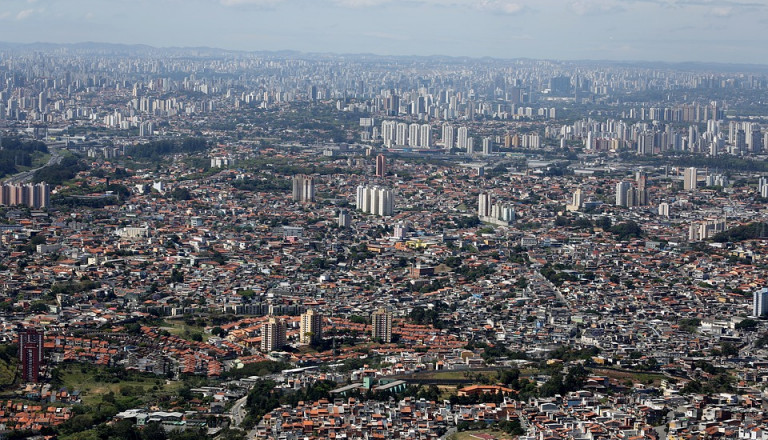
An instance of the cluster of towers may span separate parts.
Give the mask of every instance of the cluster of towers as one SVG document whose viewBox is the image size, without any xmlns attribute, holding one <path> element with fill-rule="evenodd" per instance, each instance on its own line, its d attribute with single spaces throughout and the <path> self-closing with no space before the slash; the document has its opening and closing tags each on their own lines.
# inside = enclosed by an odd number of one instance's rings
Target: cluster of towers
<svg viewBox="0 0 768 440">
<path fill-rule="evenodd" d="M 15 205 L 23 205 L 32 208 L 44 208 L 50 206 L 50 186 L 46 183 L 40 183 L 36 184 L 3 184 L 0 188 L 0 205 L 12 206 Z"/>
<path fill-rule="evenodd" d="M 287 345 L 287 323 L 279 317 L 270 317 L 268 321 L 262 324 L 260 348 L 261 352 L 269 352 L 279 350 Z M 300 316 L 300 322 L 299 343 L 304 344 L 311 344 L 319 341 L 323 338 L 322 327 L 323 316 L 313 309 L 309 309 Z M 384 308 L 379 308 L 371 314 L 371 335 L 372 339 L 388 343 L 392 341 L 392 328 L 393 316 L 391 312 Z M 39 346 L 42 347 L 42 341 Z"/>
<path fill-rule="evenodd" d="M 647 175 L 643 172 L 638 172 L 636 176 L 636 187 L 633 186 L 631 182 L 622 181 L 616 184 L 616 206 L 632 207 L 635 206 L 644 206 L 648 205 L 649 201 L 647 185 Z"/>
<path fill-rule="evenodd" d="M 382 121 L 382 139 L 385 147 L 390 148 L 396 146 L 406 146 L 416 148 L 431 148 L 432 144 L 431 138 L 432 134 L 431 125 L 414 123 L 408 124 L 403 122 L 389 121 Z"/>
<path fill-rule="evenodd" d="M 482 221 L 493 223 L 508 223 L 515 220 L 515 213 L 514 208 L 508 205 L 500 204 L 492 204 L 490 194 L 488 193 L 480 193 L 478 200 L 478 218 Z"/>
<path fill-rule="evenodd" d="M 367 186 L 361 185 L 357 187 L 356 196 L 356 209 L 363 211 L 363 212 L 381 216 L 389 216 L 393 214 L 394 210 L 394 195 L 391 189 L 375 186 Z"/>
</svg>

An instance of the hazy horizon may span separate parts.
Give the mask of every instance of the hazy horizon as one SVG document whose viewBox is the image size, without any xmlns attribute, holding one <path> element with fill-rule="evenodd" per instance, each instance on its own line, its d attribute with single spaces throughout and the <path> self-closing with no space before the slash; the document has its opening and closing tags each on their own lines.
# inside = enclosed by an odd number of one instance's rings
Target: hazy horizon
<svg viewBox="0 0 768 440">
<path fill-rule="evenodd" d="M 0 17 L 0 40 L 17 43 L 73 43 L 92 42 L 120 44 L 143 44 L 155 47 L 202 47 L 249 51 L 293 51 L 316 53 L 474 57 L 624 61 L 768 64 L 768 54 L 762 49 L 768 41 L 762 30 L 768 22 L 768 4 L 747 1 L 671 0 L 582 0 L 568 1 L 540 0 L 137 0 L 133 2 L 106 0 L 9 0 Z"/>
</svg>

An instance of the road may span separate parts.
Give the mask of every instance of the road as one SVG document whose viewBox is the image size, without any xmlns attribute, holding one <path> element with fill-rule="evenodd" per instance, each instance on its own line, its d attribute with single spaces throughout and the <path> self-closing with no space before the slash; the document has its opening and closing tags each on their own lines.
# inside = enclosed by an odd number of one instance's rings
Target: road
<svg viewBox="0 0 768 440">
<path fill-rule="evenodd" d="M 10 184 L 14 184 L 29 182 L 37 171 L 49 166 L 56 165 L 60 164 L 63 158 L 64 157 L 58 153 L 60 152 L 56 149 L 50 148 L 51 156 L 46 164 L 40 167 L 31 170 L 18 173 L 6 179 L 4 183 Z"/>
<path fill-rule="evenodd" d="M 237 400 L 230 410 L 229 416 L 232 422 L 232 426 L 239 427 L 245 417 L 247 413 L 245 406 L 247 399 L 247 395 Z"/>
</svg>

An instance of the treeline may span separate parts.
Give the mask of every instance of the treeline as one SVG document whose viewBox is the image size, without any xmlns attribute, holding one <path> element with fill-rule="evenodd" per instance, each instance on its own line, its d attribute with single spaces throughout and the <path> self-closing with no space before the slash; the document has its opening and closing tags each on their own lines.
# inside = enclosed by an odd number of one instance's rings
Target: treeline
<svg viewBox="0 0 768 440">
<path fill-rule="evenodd" d="M 322 399 L 330 398 L 330 391 L 336 388 L 336 383 L 331 381 L 318 381 L 311 385 L 299 391 L 291 393 L 283 393 L 276 388 L 276 382 L 269 380 L 259 380 L 254 385 L 248 395 L 246 402 L 246 406 L 248 414 L 242 424 L 243 428 L 250 429 L 257 425 L 264 416 L 281 405 L 287 405 L 296 406 L 299 401 L 312 402 Z"/>
<path fill-rule="evenodd" d="M 260 192 L 282 192 L 291 190 L 292 186 L 290 179 L 272 177 L 271 179 L 255 180 L 251 180 L 237 179 L 232 182 L 232 186 L 236 189 L 245 191 Z"/>
<path fill-rule="evenodd" d="M 201 152 L 206 150 L 210 145 L 204 138 L 185 138 L 177 140 L 162 140 L 126 147 L 125 154 L 134 158 L 141 159 L 148 159 L 157 160 L 166 155 Z"/>
<path fill-rule="evenodd" d="M 32 166 L 34 152 L 38 152 L 44 154 L 48 153 L 48 149 L 45 143 L 41 141 L 31 140 L 22 140 L 17 137 L 2 138 L 0 145 L 0 177 L 12 174 L 19 173 L 19 166 L 28 167 Z"/>
<path fill-rule="evenodd" d="M 662 166 L 670 165 L 675 166 L 719 169 L 724 170 L 749 171 L 754 172 L 768 172 L 768 162 L 741 158 L 725 154 L 714 157 L 709 157 L 694 155 L 668 155 L 648 157 L 644 156 L 635 156 L 630 153 L 623 153 L 621 157 L 631 162 L 637 162 Z"/>
<path fill-rule="evenodd" d="M 60 185 L 67 181 L 72 179 L 76 176 L 78 172 L 86 170 L 87 166 L 76 157 L 72 156 L 68 156 L 63 158 L 59 164 L 48 166 L 36 171 L 33 177 L 34 183 L 45 182 L 53 186 Z"/>
<path fill-rule="evenodd" d="M 761 222 L 754 222 L 749 224 L 737 226 L 716 234 L 713 237 L 713 241 L 720 243 L 731 242 L 737 242 L 752 239 L 763 238 L 768 230 L 768 224 Z"/>
</svg>

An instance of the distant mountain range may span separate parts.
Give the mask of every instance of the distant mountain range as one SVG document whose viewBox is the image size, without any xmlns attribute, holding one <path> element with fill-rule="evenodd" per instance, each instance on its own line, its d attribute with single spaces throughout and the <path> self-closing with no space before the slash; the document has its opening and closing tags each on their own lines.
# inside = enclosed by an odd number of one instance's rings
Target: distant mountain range
<svg viewBox="0 0 768 440">
<path fill-rule="evenodd" d="M 142 44 L 103 43 L 99 42 L 57 43 L 42 42 L 28 43 L 0 42 L 0 51 L 37 51 L 76 52 L 120 56 L 181 56 L 204 57 L 241 56 L 260 56 L 286 58 L 307 58 L 311 59 L 346 58 L 373 60 L 419 60 L 440 61 L 452 63 L 461 62 L 483 62 L 536 61 L 530 58 L 500 59 L 501 58 L 437 55 L 426 56 L 410 55 L 381 55 L 370 53 L 339 54 L 330 52 L 326 53 L 309 53 L 292 50 L 283 50 L 275 51 L 257 50 L 251 51 L 224 49 L 211 47 L 158 47 Z M 600 65 L 660 69 L 668 69 L 690 71 L 727 72 L 745 72 L 768 73 L 768 65 L 760 64 L 736 64 L 712 62 L 681 62 L 596 60 L 546 60 L 565 64 L 582 65 Z"/>
</svg>

